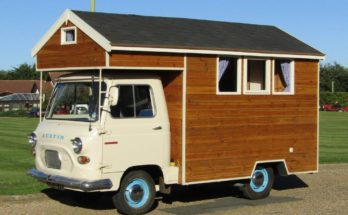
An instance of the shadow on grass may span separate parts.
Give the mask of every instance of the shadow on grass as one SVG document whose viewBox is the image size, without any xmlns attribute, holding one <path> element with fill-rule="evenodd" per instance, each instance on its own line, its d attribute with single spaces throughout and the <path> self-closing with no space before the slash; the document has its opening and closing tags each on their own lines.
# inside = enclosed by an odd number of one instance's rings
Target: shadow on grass
<svg viewBox="0 0 348 215">
<path fill-rule="evenodd" d="M 186 186 L 172 186 L 172 195 L 165 195 L 159 194 L 157 199 L 165 204 L 171 204 L 175 202 L 198 202 L 204 200 L 213 200 L 213 202 L 206 202 L 193 205 L 182 206 L 173 208 L 161 209 L 164 211 L 176 214 L 184 213 L 185 211 L 189 214 L 194 214 L 199 213 L 199 210 L 207 210 L 211 212 L 225 208 L 238 207 L 286 202 L 296 201 L 300 199 L 289 197 L 272 197 L 272 194 L 269 198 L 261 200 L 253 201 L 242 198 L 241 184 L 234 182 L 222 182 L 218 183 L 214 183 Z M 98 193 L 83 193 L 71 191 L 62 191 L 49 188 L 41 191 L 50 198 L 63 204 L 69 205 L 74 207 L 78 207 L 95 210 L 110 210 L 115 208 L 111 200 L 115 192 Z M 284 190 L 309 187 L 308 185 L 296 176 L 288 176 L 284 177 L 275 177 L 274 190 Z M 153 209 L 157 207 L 159 203 L 156 202 Z"/>
</svg>

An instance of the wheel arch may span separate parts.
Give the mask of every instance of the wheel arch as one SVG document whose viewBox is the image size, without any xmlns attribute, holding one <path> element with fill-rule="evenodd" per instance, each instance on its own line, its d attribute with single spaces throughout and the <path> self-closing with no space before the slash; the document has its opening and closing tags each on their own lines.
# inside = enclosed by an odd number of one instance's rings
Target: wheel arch
<svg viewBox="0 0 348 215">
<path fill-rule="evenodd" d="M 129 167 L 123 174 L 121 178 L 121 182 L 125 176 L 130 172 L 135 171 L 144 171 L 148 173 L 153 179 L 156 185 L 160 183 L 159 182 L 160 177 L 163 177 L 163 172 L 160 166 L 156 165 L 151 165 L 152 164 L 148 165 L 144 165 Z"/>
<path fill-rule="evenodd" d="M 289 174 L 286 162 L 285 160 L 268 160 L 264 161 L 259 161 L 255 162 L 254 166 L 250 175 L 250 179 L 252 177 L 253 173 L 259 165 L 260 166 L 267 167 L 271 167 L 273 170 L 275 175 L 280 176 L 285 176 L 289 175 Z"/>
</svg>

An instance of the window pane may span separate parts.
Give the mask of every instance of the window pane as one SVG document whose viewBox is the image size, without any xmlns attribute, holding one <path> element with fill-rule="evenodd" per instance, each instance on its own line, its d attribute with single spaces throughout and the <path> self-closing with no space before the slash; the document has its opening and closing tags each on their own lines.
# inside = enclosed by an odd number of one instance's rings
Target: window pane
<svg viewBox="0 0 348 215">
<path fill-rule="evenodd" d="M 237 59 L 235 58 L 220 58 L 219 65 L 219 76 L 218 74 L 219 82 L 219 92 L 237 92 L 237 85 L 238 87 L 237 78 L 237 73 L 238 69 L 237 64 Z"/>
<path fill-rule="evenodd" d="M 148 86 L 135 86 L 135 92 L 136 116 L 139 117 L 152 117 L 154 116 L 152 104 L 151 99 L 150 91 L 150 87 Z"/>
<path fill-rule="evenodd" d="M 274 88 L 275 92 L 290 92 L 292 86 L 291 85 L 291 61 L 285 60 L 275 60 L 274 71 Z"/>
<path fill-rule="evenodd" d="M 248 90 L 253 91 L 258 91 L 265 90 L 266 88 L 266 67 L 265 69 L 266 62 L 262 60 L 248 60 L 247 80 L 248 80 L 247 87 Z"/>
<path fill-rule="evenodd" d="M 111 113 L 112 117 L 119 118 L 123 118 L 134 117 L 134 107 L 133 90 L 133 86 L 120 86 L 119 89 L 119 95 L 118 104 L 114 106 L 111 106 Z"/>
<path fill-rule="evenodd" d="M 66 42 L 74 42 L 75 40 L 75 30 L 69 30 L 65 31 L 66 33 Z"/>
<path fill-rule="evenodd" d="M 93 83 L 87 82 L 85 83 L 58 83 L 53 93 L 52 100 L 49 104 L 47 108 L 46 117 L 48 119 L 57 119 L 81 121 L 95 121 L 98 119 L 99 103 L 99 83 Z M 102 105 L 106 94 L 102 93 L 101 105 Z M 102 83 L 102 90 L 106 89 L 105 83 Z"/>
</svg>

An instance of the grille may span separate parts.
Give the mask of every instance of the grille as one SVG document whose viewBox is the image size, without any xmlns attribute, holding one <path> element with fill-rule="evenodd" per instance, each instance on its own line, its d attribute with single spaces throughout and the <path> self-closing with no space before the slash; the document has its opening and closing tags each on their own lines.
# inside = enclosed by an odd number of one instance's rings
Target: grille
<svg viewBox="0 0 348 215">
<path fill-rule="evenodd" d="M 48 168 L 59 169 L 61 168 L 61 161 L 60 159 L 57 151 L 50 150 L 46 150 L 45 153 L 45 157 L 46 165 Z"/>
</svg>

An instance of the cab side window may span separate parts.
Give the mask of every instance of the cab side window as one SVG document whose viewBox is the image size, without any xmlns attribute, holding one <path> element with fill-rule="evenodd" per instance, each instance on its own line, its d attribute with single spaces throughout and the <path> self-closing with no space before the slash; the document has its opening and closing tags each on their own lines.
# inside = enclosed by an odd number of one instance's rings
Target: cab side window
<svg viewBox="0 0 348 215">
<path fill-rule="evenodd" d="M 111 113 L 112 117 L 117 118 L 147 118 L 155 116 L 154 110 L 150 87 L 146 85 L 119 85 L 119 95 L 118 104 L 114 106 L 111 106 Z"/>
</svg>

